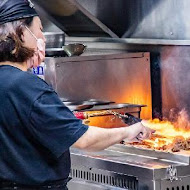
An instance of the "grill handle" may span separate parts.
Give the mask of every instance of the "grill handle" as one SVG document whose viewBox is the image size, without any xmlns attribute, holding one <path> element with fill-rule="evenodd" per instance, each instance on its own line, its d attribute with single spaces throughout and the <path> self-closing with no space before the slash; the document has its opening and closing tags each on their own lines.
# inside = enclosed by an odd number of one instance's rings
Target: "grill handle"
<svg viewBox="0 0 190 190">
<path fill-rule="evenodd" d="M 134 124 L 142 121 L 142 119 L 136 117 L 128 113 L 124 113 L 126 114 L 122 117 L 121 117 L 124 122 L 125 123 L 129 125 L 133 125 Z"/>
</svg>

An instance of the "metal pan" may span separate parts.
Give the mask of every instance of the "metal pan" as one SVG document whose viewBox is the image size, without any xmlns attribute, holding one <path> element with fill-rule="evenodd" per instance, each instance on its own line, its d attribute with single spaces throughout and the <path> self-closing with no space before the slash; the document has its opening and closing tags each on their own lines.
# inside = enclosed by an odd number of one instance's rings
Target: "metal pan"
<svg viewBox="0 0 190 190">
<path fill-rule="evenodd" d="M 80 111 L 92 108 L 94 106 L 92 105 L 70 105 L 64 104 L 72 111 Z"/>
<path fill-rule="evenodd" d="M 89 109 L 93 107 L 93 105 L 84 105 L 80 104 L 76 105 L 78 104 L 72 104 L 71 102 L 65 101 L 61 101 L 72 111 L 81 111 L 87 109 Z"/>
<path fill-rule="evenodd" d="M 79 56 L 85 51 L 87 46 L 86 46 L 83 44 L 77 43 L 73 43 L 75 44 L 70 44 L 63 46 L 63 48 L 69 57 L 74 56 Z"/>
<path fill-rule="evenodd" d="M 72 105 L 68 105 L 67 107 L 72 111 L 81 111 L 92 108 L 94 106 L 92 105 L 76 105 L 78 106 Z"/>
<path fill-rule="evenodd" d="M 64 99 L 61 98 L 62 101 L 67 103 L 67 105 L 106 105 L 111 104 L 116 102 L 105 100 L 92 99 L 81 101 L 70 100 Z"/>
<path fill-rule="evenodd" d="M 84 105 L 91 105 L 89 104 L 96 105 L 106 105 L 116 103 L 114 101 L 102 100 L 94 99 L 90 99 L 88 100 L 83 102 Z"/>
</svg>

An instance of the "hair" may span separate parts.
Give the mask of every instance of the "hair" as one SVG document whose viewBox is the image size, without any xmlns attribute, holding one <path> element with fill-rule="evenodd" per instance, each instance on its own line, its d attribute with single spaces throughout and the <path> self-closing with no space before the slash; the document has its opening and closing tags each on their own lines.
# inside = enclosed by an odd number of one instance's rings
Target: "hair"
<svg viewBox="0 0 190 190">
<path fill-rule="evenodd" d="M 13 62 L 18 62 L 22 63 L 24 62 L 33 56 L 34 52 L 34 49 L 24 47 L 24 43 L 21 37 L 23 34 L 24 26 L 26 26 L 30 27 L 32 23 L 33 19 L 33 17 L 30 17 L 28 18 L 7 23 L 6 23 L 0 26 L 0 62 L 4 62 L 8 61 Z"/>
</svg>

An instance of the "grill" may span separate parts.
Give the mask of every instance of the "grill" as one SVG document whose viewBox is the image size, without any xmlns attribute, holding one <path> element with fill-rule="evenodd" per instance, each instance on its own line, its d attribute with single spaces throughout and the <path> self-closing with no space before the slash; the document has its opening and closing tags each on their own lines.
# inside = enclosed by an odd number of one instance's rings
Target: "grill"
<svg viewBox="0 0 190 190">
<path fill-rule="evenodd" d="M 88 185 L 88 189 L 117 189 L 140 190 L 190 190 L 190 169 L 189 165 L 190 161 L 190 153 L 187 151 L 181 151 L 177 153 L 158 151 L 136 147 L 117 144 L 103 151 L 95 153 L 91 153 L 82 151 L 72 148 L 71 153 L 72 167 L 70 176 L 74 179 L 69 184 L 70 187 L 81 185 L 81 188 L 76 189 L 85 189 Z"/>
<path fill-rule="evenodd" d="M 138 182 L 136 178 L 136 177 L 129 176 L 124 174 L 121 174 L 104 170 L 88 168 L 86 167 L 73 167 L 75 168 L 71 170 L 71 174 L 70 174 L 73 179 L 79 179 L 87 181 L 93 183 L 98 183 L 103 185 L 115 187 L 128 189 L 131 190 L 137 190 L 138 186 Z"/>
</svg>

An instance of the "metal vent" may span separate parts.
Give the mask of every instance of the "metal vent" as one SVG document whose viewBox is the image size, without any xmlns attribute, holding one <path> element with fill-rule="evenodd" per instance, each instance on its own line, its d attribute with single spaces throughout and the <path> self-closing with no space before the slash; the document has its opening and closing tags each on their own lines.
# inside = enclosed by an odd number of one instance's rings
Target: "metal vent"
<svg viewBox="0 0 190 190">
<path fill-rule="evenodd" d="M 183 185 L 184 186 L 171 187 L 166 188 L 166 190 L 190 190 L 190 185 L 185 186 Z"/>
<path fill-rule="evenodd" d="M 87 168 L 72 168 L 70 174 L 71 177 L 73 178 L 82 179 L 89 182 L 92 182 L 100 184 L 108 185 L 116 187 L 123 188 L 130 190 L 137 190 L 138 188 L 138 182 L 136 178 L 131 176 L 125 175 L 103 170 Z"/>
<path fill-rule="evenodd" d="M 162 180 L 161 183 L 161 190 L 190 190 L 190 176 L 187 176 L 183 177 L 177 177 L 180 179 L 172 181 L 168 180 Z"/>
</svg>

